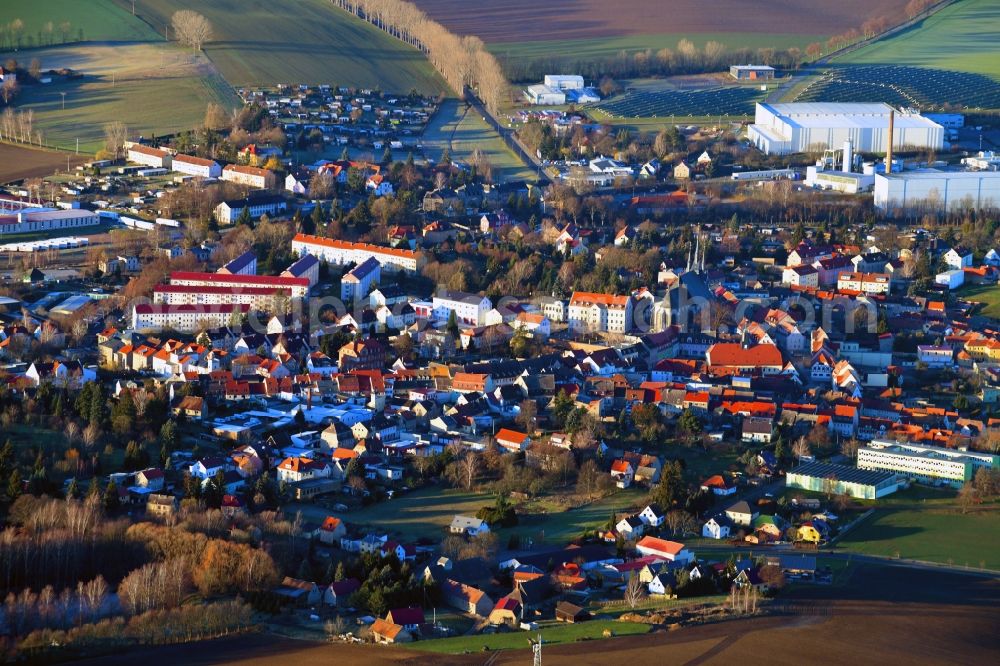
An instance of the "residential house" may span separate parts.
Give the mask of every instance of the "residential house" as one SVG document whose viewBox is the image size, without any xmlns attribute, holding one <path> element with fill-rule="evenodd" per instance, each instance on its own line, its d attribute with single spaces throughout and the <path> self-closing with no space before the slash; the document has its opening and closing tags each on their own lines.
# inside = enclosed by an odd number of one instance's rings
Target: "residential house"
<svg viewBox="0 0 1000 666">
<path fill-rule="evenodd" d="M 484 617 L 489 616 L 494 606 L 493 600 L 483 591 L 452 579 L 447 579 L 442 586 L 443 597 L 446 604 L 462 612 Z"/>
<path fill-rule="evenodd" d="M 749 527 L 757 516 L 758 512 L 751 507 L 747 501 L 742 500 L 732 505 L 725 510 L 725 516 L 736 525 L 746 526 Z"/>
</svg>

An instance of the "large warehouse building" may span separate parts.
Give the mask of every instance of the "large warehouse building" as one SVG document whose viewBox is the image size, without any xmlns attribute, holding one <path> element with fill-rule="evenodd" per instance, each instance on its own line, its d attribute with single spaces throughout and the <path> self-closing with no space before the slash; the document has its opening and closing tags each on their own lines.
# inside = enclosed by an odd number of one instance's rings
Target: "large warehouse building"
<svg viewBox="0 0 1000 666">
<path fill-rule="evenodd" d="M 884 211 L 923 209 L 937 211 L 955 209 L 981 209 L 1000 208 L 1000 172 L 983 171 L 961 172 L 927 171 L 917 171 L 888 174 L 876 174 L 874 188 L 874 205 Z"/>
<path fill-rule="evenodd" d="M 888 147 L 890 105 L 880 103 L 808 103 L 764 104 L 758 103 L 756 107 L 755 122 L 748 127 L 748 139 L 765 153 L 780 155 L 841 147 L 849 139 L 857 152 L 874 153 L 885 153 Z M 940 125 L 917 113 L 896 111 L 894 125 L 894 148 L 898 150 L 904 147 L 941 149 L 944 144 L 944 130 Z"/>
</svg>

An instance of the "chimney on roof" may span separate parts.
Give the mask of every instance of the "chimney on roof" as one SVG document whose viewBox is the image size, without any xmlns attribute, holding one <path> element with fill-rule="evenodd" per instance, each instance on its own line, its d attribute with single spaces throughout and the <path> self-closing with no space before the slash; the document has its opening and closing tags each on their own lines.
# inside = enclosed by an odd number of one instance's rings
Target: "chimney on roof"
<svg viewBox="0 0 1000 666">
<path fill-rule="evenodd" d="M 885 174 L 891 174 L 892 170 L 893 145 L 894 141 L 894 116 L 895 110 L 890 108 L 890 111 L 888 133 L 888 144 L 886 156 Z"/>
</svg>

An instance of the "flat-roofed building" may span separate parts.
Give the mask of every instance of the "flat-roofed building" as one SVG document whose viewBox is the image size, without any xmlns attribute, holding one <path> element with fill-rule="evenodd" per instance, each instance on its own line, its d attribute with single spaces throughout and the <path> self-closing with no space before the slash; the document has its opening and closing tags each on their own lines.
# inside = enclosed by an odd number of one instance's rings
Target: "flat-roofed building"
<svg viewBox="0 0 1000 666">
<path fill-rule="evenodd" d="M 1000 171 L 935 171 L 929 170 L 875 175 L 874 190 L 874 203 L 877 208 L 886 211 L 909 211 L 916 210 L 939 211 L 1000 208 Z"/>
<path fill-rule="evenodd" d="M 913 443 L 879 439 L 874 439 L 867 446 L 858 447 L 858 468 L 870 470 L 884 470 L 898 473 L 920 481 L 943 482 L 959 485 L 972 479 L 976 471 L 981 468 L 992 469 L 1000 465 L 1000 456 L 983 452 L 967 451 Z"/>
<path fill-rule="evenodd" d="M 899 485 L 898 475 L 892 471 L 860 469 L 856 467 L 820 462 L 809 462 L 787 472 L 785 487 L 837 495 L 846 494 L 857 499 L 876 499 L 890 494 L 896 491 Z"/>
<path fill-rule="evenodd" d="M 82 209 L 69 209 L 27 208 L 11 215 L 0 215 L 0 235 L 8 235 L 67 229 L 94 226 L 100 223 L 100 219 L 97 213 Z"/>
<path fill-rule="evenodd" d="M 889 115 L 894 109 L 885 103 L 822 103 L 756 104 L 755 123 L 748 127 L 748 139 L 765 153 L 780 155 L 838 148 L 849 140 L 856 151 L 870 153 L 886 153 L 889 143 Z M 893 149 L 942 149 L 944 144 L 944 130 L 940 125 L 917 113 L 895 110 Z"/>
<path fill-rule="evenodd" d="M 764 65 L 754 65 L 748 64 L 746 65 L 734 65 L 730 66 L 730 74 L 734 79 L 741 80 L 770 80 L 775 78 L 775 68 Z"/>
</svg>

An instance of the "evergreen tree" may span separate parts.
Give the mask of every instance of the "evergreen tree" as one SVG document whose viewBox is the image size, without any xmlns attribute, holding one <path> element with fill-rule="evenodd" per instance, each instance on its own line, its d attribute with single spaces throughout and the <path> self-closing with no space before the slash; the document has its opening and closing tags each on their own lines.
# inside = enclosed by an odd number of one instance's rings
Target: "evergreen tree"
<svg viewBox="0 0 1000 666">
<path fill-rule="evenodd" d="M 77 479 L 75 477 L 71 479 L 66 491 L 66 495 L 68 499 L 75 499 L 79 497 L 79 487 Z"/>
<path fill-rule="evenodd" d="M 393 160 L 393 156 L 391 146 L 387 143 L 384 150 L 382 157 L 382 164 L 389 165 Z"/>
<path fill-rule="evenodd" d="M 350 159 L 349 149 L 345 146 L 342 151 L 340 157 L 340 161 L 345 162 L 349 161 Z"/>
<path fill-rule="evenodd" d="M 0 478 L 6 478 L 12 470 L 15 464 L 15 451 L 11 440 L 8 438 L 2 448 L 0 448 Z"/>
<path fill-rule="evenodd" d="M 446 331 L 451 334 L 454 338 L 458 339 L 460 332 L 457 321 L 457 316 L 455 311 L 451 310 L 449 314 L 446 327 Z"/>
<path fill-rule="evenodd" d="M 6 493 L 9 500 L 12 501 L 19 497 L 22 493 L 22 479 L 19 470 L 15 468 L 11 472 L 8 478 Z"/>
<path fill-rule="evenodd" d="M 312 231 L 307 231 L 303 228 L 303 233 L 310 233 L 315 234 L 316 230 L 320 228 L 325 222 L 325 217 L 322 205 L 317 202 L 312 211 L 309 220 L 308 226 L 312 228 Z"/>
<path fill-rule="evenodd" d="M 108 513 L 113 513 L 119 506 L 118 488 L 114 480 L 109 480 L 108 484 L 103 495 L 103 506 Z"/>
</svg>

